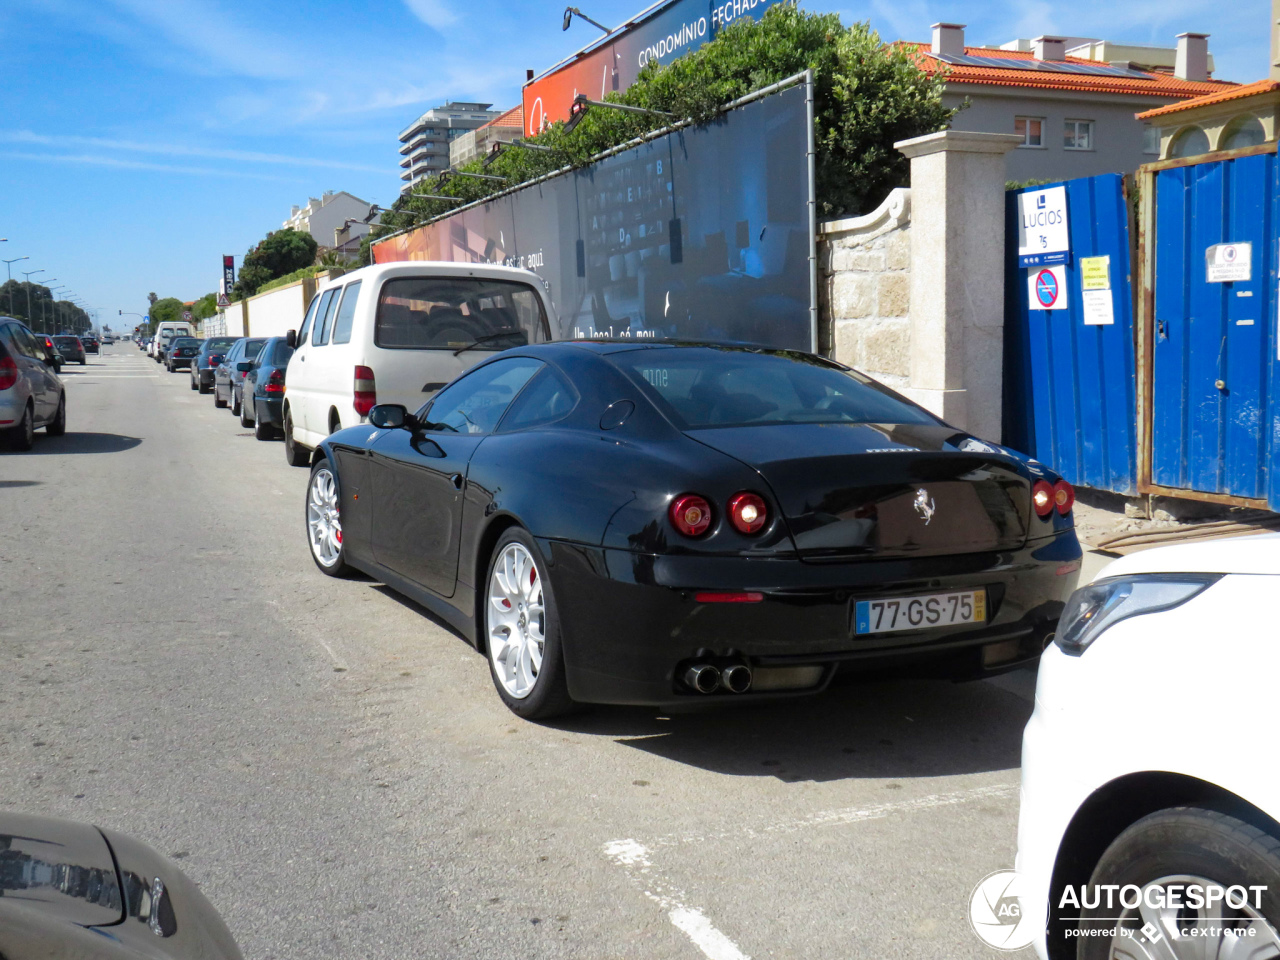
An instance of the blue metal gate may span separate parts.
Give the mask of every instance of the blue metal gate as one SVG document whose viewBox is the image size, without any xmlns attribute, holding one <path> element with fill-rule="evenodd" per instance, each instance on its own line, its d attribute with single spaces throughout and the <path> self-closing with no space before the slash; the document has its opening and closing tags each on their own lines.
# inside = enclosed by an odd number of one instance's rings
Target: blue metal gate
<svg viewBox="0 0 1280 960">
<path fill-rule="evenodd" d="M 1027 269 L 1018 267 L 1018 196 L 1027 190 L 1007 192 L 1004 442 L 1052 467 L 1072 483 L 1120 493 L 1137 492 L 1135 364 L 1128 209 L 1123 178 L 1115 174 L 1065 181 L 1072 258 L 1065 269 L 1067 309 L 1050 311 L 1031 303 Z M 1084 324 L 1080 259 L 1109 256 L 1112 324 Z M 1044 190 L 1050 184 L 1026 189 Z"/>
<path fill-rule="evenodd" d="M 1145 277 L 1141 336 L 1144 454 L 1142 491 L 1280 509 L 1280 472 L 1271 468 L 1280 452 L 1276 410 L 1277 342 L 1274 328 L 1277 315 L 1277 161 L 1273 145 L 1230 154 L 1153 164 L 1143 168 Z"/>
</svg>

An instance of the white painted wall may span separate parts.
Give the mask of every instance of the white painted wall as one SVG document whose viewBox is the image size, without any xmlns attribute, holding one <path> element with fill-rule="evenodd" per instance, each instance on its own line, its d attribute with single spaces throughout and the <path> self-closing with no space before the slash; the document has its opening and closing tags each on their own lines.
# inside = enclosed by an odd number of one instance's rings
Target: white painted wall
<svg viewBox="0 0 1280 960">
<path fill-rule="evenodd" d="M 283 336 L 291 329 L 299 329 L 307 307 L 304 287 L 314 289 L 311 284 L 301 281 L 249 298 L 249 328 L 251 336 Z"/>
</svg>

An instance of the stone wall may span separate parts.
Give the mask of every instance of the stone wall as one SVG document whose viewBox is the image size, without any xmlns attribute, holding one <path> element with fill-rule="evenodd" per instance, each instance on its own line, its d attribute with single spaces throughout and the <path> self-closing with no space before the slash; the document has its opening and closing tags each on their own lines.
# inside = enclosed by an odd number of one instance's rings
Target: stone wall
<svg viewBox="0 0 1280 960">
<path fill-rule="evenodd" d="M 864 216 L 819 224 L 819 299 L 823 330 L 830 341 L 822 345 L 834 358 L 897 389 L 907 385 L 911 367 L 910 284 L 911 267 L 910 224 L 910 189 L 894 189 L 876 211 Z"/>
</svg>

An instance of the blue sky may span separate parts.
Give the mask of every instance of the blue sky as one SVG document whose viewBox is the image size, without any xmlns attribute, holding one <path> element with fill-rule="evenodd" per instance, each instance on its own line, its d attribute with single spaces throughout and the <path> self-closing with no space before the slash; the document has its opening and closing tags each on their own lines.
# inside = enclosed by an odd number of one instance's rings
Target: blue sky
<svg viewBox="0 0 1280 960">
<path fill-rule="evenodd" d="M 0 7 L 0 67 L 6 80 L 0 137 L 0 257 L 30 256 L 12 269 L 42 269 L 95 307 L 108 325 L 118 309 L 145 313 L 147 291 L 189 300 L 216 288 L 221 254 L 237 256 L 287 217 L 291 206 L 333 188 L 388 206 L 399 194 L 397 133 L 424 110 L 447 97 L 515 105 L 526 67 L 542 70 L 592 38 L 592 28 L 579 21 L 563 34 L 560 3 L 514 0 L 384 0 L 362 3 L 310 0 L 286 4 L 240 0 L 6 0 Z M 1266 75 L 1268 0 L 1224 4 L 1207 0 L 1082 0 L 1070 4 L 1016 0 L 870 0 L 861 4 L 805 0 L 806 9 L 839 11 L 846 23 L 867 18 L 885 39 L 927 39 L 932 21 L 967 22 L 969 43 L 996 43 L 1046 32 L 1170 46 L 1183 30 L 1209 32 L 1220 78 L 1249 81 Z M 646 0 L 576 0 L 585 12 L 612 26 L 639 12 Z"/>
</svg>

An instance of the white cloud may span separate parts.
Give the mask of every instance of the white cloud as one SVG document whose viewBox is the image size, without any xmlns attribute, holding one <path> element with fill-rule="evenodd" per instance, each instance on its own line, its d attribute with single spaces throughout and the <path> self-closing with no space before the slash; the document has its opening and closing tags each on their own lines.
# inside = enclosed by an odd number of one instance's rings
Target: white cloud
<svg viewBox="0 0 1280 960">
<path fill-rule="evenodd" d="M 66 163 L 124 169 L 203 176 L 225 177 L 295 183 L 299 182 L 298 178 L 252 173 L 241 170 L 194 167 L 122 159 L 93 154 L 46 154 L 15 152 L 4 152 L 0 156 L 9 159 L 26 160 L 42 163 Z"/>
<path fill-rule="evenodd" d="M 155 144 L 124 140 L 69 135 L 61 136 L 44 135 L 25 130 L 13 131 L 0 131 L 0 142 L 27 144 L 58 148 L 76 148 L 91 147 L 101 150 L 113 150 L 129 153 L 142 153 L 166 156 L 183 156 L 234 161 L 238 163 L 252 163 L 327 168 L 376 173 L 384 172 L 383 168 L 324 159 L 248 151 L 187 146 L 179 144 Z"/>
<path fill-rule="evenodd" d="M 405 4 L 412 14 L 427 25 L 437 30 L 441 30 L 457 22 L 457 17 L 445 4 L 442 0 L 405 0 Z"/>
</svg>

